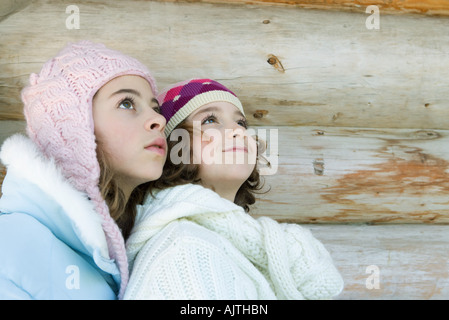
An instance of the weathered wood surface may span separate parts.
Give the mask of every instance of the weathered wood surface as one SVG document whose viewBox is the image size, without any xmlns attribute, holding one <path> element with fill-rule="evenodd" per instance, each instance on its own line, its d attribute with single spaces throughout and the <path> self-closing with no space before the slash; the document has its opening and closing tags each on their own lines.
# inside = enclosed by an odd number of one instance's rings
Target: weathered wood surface
<svg viewBox="0 0 449 320">
<path fill-rule="evenodd" d="M 209 0 L 220 4 L 200 3 L 137 1 L 112 2 L 103 0 L 77 1 L 80 12 L 80 29 L 66 29 L 67 4 L 52 0 L 4 2 L 0 8 L 0 141 L 14 132 L 23 132 L 24 127 L 20 92 L 31 72 L 38 72 L 43 64 L 68 42 L 86 39 L 100 42 L 138 58 L 151 69 L 161 88 L 176 81 L 194 77 L 212 77 L 226 84 L 241 97 L 250 125 L 257 129 L 277 128 L 279 161 L 276 174 L 265 177 L 269 192 L 263 195 L 252 212 L 255 216 L 268 215 L 280 220 L 304 223 L 329 250 L 345 281 L 345 289 L 339 299 L 449 299 L 449 210 L 449 118 L 447 110 L 449 97 L 449 18 L 428 15 L 446 15 L 448 1 L 383 0 L 367 1 L 271 0 Z M 365 7 L 374 4 L 380 7 L 380 30 L 367 30 Z M 378 267 L 380 289 L 367 289 L 369 266 Z M 417 12 L 425 15 L 386 15 L 391 12 L 402 13 Z M 0 165 L 0 183 L 6 170 Z M 309 10 L 304 8 L 326 8 L 332 11 Z M 333 9 L 357 12 L 338 12 Z"/>
<path fill-rule="evenodd" d="M 383 11 L 389 14 L 397 14 L 410 13 L 430 15 L 440 15 L 445 16 L 449 15 L 449 2 L 446 0 L 351 0 L 282 0 L 155 0 L 163 2 L 193 2 L 223 4 L 232 4 L 245 5 L 252 4 L 276 6 L 284 6 L 302 8 L 331 10 L 340 11 L 365 12 L 366 7 L 372 5 L 376 5 Z M 0 4 L 0 21 L 4 18 L 22 9 L 32 2 L 30 0 L 3 0 Z"/>
<path fill-rule="evenodd" d="M 279 164 L 275 175 L 265 176 L 266 184 L 272 190 L 262 196 L 255 213 L 265 215 L 270 215 L 282 220 L 293 220 L 299 222 L 358 222 L 381 223 L 449 223 L 449 138 L 449 131 L 437 130 L 383 129 L 342 128 L 328 127 L 280 127 L 278 131 L 278 140 Z"/>
<path fill-rule="evenodd" d="M 268 215 L 278 219 L 306 223 L 346 223 L 350 222 L 365 223 L 449 223 L 449 140 L 449 130 L 383 129 L 344 128 L 328 127 L 286 127 L 274 128 L 277 132 L 277 141 L 270 131 L 271 127 L 254 127 L 256 133 L 265 135 L 270 144 L 266 154 L 272 164 L 272 175 L 264 175 L 267 193 L 261 195 L 253 211 L 254 215 Z M 21 123 L 10 122 L 10 129 L 4 136 L 16 131 L 23 131 Z"/>
<path fill-rule="evenodd" d="M 249 4 L 268 5 L 277 5 L 293 7 L 332 10 L 339 10 L 360 12 L 364 12 L 365 8 L 370 5 L 377 5 L 381 10 L 391 14 L 410 13 L 414 13 L 430 15 L 449 15 L 449 2 L 446 0 L 354 0 L 351 1 L 345 0 L 262 0 L 188 0 L 190 2 L 215 3 Z M 187 0 L 164 0 L 162 1 L 175 2 L 183 2 Z"/>
<path fill-rule="evenodd" d="M 317 239 L 321 241 L 329 251 L 345 282 L 345 287 L 338 299 L 449 299 L 449 226 L 421 225 L 388 225 L 378 226 L 356 225 L 307 225 Z M 377 275 L 379 287 L 374 286 Z"/>
<path fill-rule="evenodd" d="M 79 2 L 80 29 L 66 29 L 67 5 L 56 1 L 39 0 L 2 21 L 0 33 L 0 119 L 23 120 L 20 92 L 30 73 L 39 71 L 43 63 L 56 53 L 69 41 L 88 39 L 101 42 L 136 57 L 149 66 L 161 87 L 179 80 L 195 77 L 212 77 L 231 87 L 242 99 L 251 125 L 296 126 L 331 126 L 381 128 L 414 128 L 449 129 L 447 110 L 449 85 L 449 52 L 449 18 L 414 15 L 385 15 L 380 11 L 380 30 L 367 30 L 365 23 L 370 14 L 327 11 L 280 7 L 137 1 L 115 2 L 99 1 Z"/>
<path fill-rule="evenodd" d="M 0 121 L 0 149 L 5 139 L 14 134 L 19 133 L 25 134 L 25 122 L 23 121 L 12 121 L 2 120 L 4 121 Z M 6 169 L 4 165 L 3 165 L 0 160 L 0 197 L 2 193 L 1 190 L 2 184 L 6 174 Z"/>
<path fill-rule="evenodd" d="M 23 119 L 20 91 L 31 72 L 38 72 L 44 62 L 61 49 L 67 42 L 86 38 L 101 42 L 137 57 L 152 69 L 160 87 L 179 80 L 194 77 L 212 77 L 225 83 L 241 97 L 251 125 L 256 127 L 272 125 L 279 129 L 279 168 L 276 175 L 267 177 L 267 183 L 272 189 L 261 201 L 255 212 L 303 222 L 418 222 L 447 223 L 448 187 L 447 151 L 449 122 L 447 114 L 449 67 L 449 38 L 440 36 L 449 30 L 449 18 L 411 16 L 381 16 L 381 27 L 379 31 L 367 30 L 365 24 L 366 14 L 322 11 L 260 6 L 237 6 L 194 3 L 175 3 L 131 1 L 111 4 L 103 1 L 80 2 L 80 30 L 66 29 L 66 6 L 58 1 L 35 1 L 1 22 L 0 63 L 0 119 Z M 131 15 L 139 24 L 116 21 Z"/>
<path fill-rule="evenodd" d="M 31 0 L 2 0 L 0 3 L 0 22 L 4 19 L 26 7 L 27 5 L 31 3 Z"/>
</svg>

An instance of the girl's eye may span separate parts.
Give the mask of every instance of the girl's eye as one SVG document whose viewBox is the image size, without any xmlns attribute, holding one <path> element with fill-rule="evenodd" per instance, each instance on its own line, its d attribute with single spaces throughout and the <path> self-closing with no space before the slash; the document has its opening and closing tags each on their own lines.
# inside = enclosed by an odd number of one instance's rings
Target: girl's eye
<svg viewBox="0 0 449 320">
<path fill-rule="evenodd" d="M 241 120 L 237 121 L 238 125 L 239 125 L 245 128 L 246 130 L 248 127 L 248 125 L 246 119 L 239 119 Z"/>
<path fill-rule="evenodd" d="M 216 117 L 213 115 L 209 115 L 211 116 L 207 116 L 202 122 L 202 124 L 208 124 L 216 122 Z"/>
<path fill-rule="evenodd" d="M 156 106 L 158 107 L 154 107 L 153 109 L 156 113 L 161 114 L 161 110 L 160 106 Z"/>
<path fill-rule="evenodd" d="M 123 109 L 129 110 L 133 110 L 134 108 L 134 102 L 132 98 L 126 98 L 120 102 L 118 106 L 118 108 Z"/>
</svg>

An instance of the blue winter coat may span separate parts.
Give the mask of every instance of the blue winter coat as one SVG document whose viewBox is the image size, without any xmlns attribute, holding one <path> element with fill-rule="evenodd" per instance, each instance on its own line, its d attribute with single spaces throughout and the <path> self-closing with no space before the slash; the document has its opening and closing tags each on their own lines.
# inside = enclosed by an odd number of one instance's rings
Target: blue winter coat
<svg viewBox="0 0 449 320">
<path fill-rule="evenodd" d="M 7 174 L 2 186 L 2 196 L 0 200 L 0 299 L 115 299 L 120 281 L 119 271 L 114 261 L 109 259 L 105 235 L 101 226 L 101 219 L 86 196 L 77 190 L 62 177 L 54 163 L 43 156 L 30 139 L 18 134 L 6 140 L 1 149 L 0 159 L 7 168 Z"/>
</svg>

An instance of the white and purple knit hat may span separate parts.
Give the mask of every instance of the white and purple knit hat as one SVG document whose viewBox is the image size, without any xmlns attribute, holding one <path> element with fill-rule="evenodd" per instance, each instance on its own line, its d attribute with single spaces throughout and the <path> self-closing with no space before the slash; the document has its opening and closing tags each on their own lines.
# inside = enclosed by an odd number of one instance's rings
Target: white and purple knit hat
<svg viewBox="0 0 449 320">
<path fill-rule="evenodd" d="M 106 236 L 110 257 L 115 260 L 120 271 L 121 281 L 119 297 L 122 297 L 128 281 L 128 265 L 124 240 L 120 230 L 110 215 L 108 207 L 102 197 L 98 186 L 100 174 L 100 167 L 97 159 L 92 110 L 92 99 L 96 92 L 109 81 L 119 76 L 126 75 L 136 75 L 146 79 L 149 83 L 155 96 L 157 91 L 154 79 L 147 68 L 137 60 L 107 48 L 102 44 L 93 43 L 88 41 L 82 41 L 74 44 L 69 44 L 52 59 L 44 64 L 39 74 L 31 74 L 29 86 L 25 87 L 22 92 L 22 99 L 24 103 L 24 114 L 26 119 L 28 135 L 46 156 L 53 159 L 67 180 L 78 190 L 85 193 L 95 205 L 96 210 L 102 218 L 102 226 Z"/>
<path fill-rule="evenodd" d="M 191 79 L 176 83 L 168 87 L 161 91 L 157 98 L 161 107 L 161 112 L 167 122 L 165 130 L 166 137 L 169 137 L 170 134 L 176 127 L 180 123 L 185 119 L 193 112 L 197 109 L 206 104 L 213 102 L 223 101 L 232 103 L 244 114 L 243 106 L 240 101 L 234 93 L 223 85 L 214 80 L 208 79 Z"/>
</svg>

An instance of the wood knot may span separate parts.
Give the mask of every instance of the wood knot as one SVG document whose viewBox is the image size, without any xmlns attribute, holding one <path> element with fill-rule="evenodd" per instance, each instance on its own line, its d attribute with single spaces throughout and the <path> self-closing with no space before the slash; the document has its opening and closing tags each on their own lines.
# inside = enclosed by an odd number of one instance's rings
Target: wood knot
<svg viewBox="0 0 449 320">
<path fill-rule="evenodd" d="M 280 72 L 284 73 L 285 71 L 285 70 L 280 60 L 274 55 L 271 54 L 268 56 L 267 63 L 271 65 L 277 70 Z"/>
<path fill-rule="evenodd" d="M 266 110 L 256 110 L 253 115 L 253 117 L 257 119 L 261 119 L 262 118 L 268 114 L 268 111 Z"/>
<path fill-rule="evenodd" d="M 313 166 L 315 175 L 323 175 L 324 173 L 324 160 L 322 159 L 315 159 L 313 162 Z"/>
<path fill-rule="evenodd" d="M 275 65 L 277 61 L 278 60 L 274 57 L 270 57 L 267 61 L 270 65 Z"/>
<path fill-rule="evenodd" d="M 414 132 L 414 134 L 413 134 L 416 139 L 423 139 L 428 140 L 437 139 L 441 137 L 441 136 L 438 132 L 430 130 L 421 130 Z"/>
</svg>

